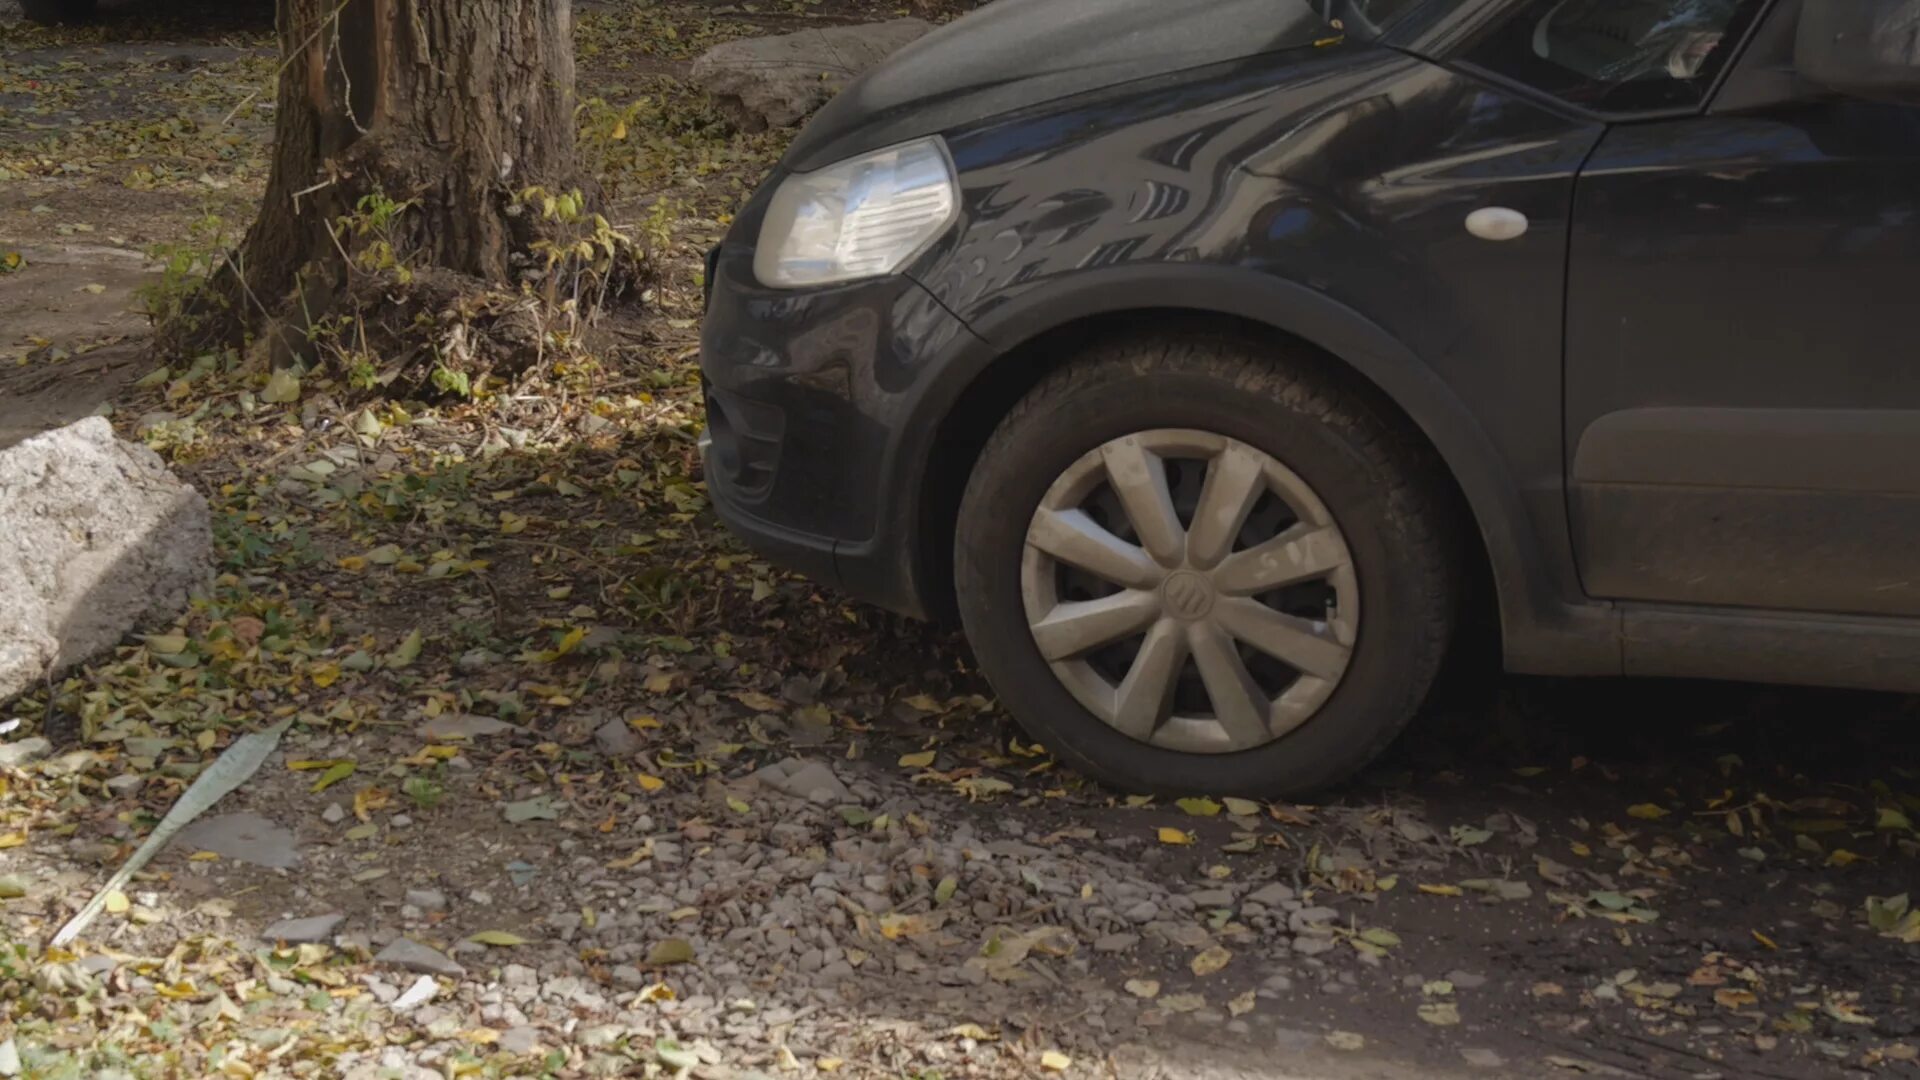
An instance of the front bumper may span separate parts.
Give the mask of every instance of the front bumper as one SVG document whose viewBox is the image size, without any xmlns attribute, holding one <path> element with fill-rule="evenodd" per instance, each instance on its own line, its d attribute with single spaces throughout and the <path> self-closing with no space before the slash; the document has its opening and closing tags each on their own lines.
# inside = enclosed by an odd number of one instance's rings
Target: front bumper
<svg viewBox="0 0 1920 1080">
<path fill-rule="evenodd" d="M 920 466 L 930 434 L 915 428 L 929 387 L 945 359 L 978 346 L 978 340 L 922 287 L 901 275 L 818 289 L 766 290 L 753 278 L 751 250 L 725 245 L 710 262 L 708 308 L 702 332 L 702 364 L 708 408 L 707 484 L 717 511 L 728 527 L 767 558 L 892 610 L 923 617 L 929 608 L 917 564 Z"/>
</svg>

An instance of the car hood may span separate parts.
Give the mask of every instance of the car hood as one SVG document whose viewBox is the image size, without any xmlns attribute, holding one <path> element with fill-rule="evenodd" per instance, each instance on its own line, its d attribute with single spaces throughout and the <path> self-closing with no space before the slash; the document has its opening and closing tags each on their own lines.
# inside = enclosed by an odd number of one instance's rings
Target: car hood
<svg viewBox="0 0 1920 1080">
<path fill-rule="evenodd" d="M 1093 89 L 1312 43 L 1334 33 L 1306 0 L 996 0 L 987 7 L 924 36 L 848 86 L 811 121 L 791 146 L 784 164 L 794 171 L 808 171 L 862 152 Z"/>
</svg>

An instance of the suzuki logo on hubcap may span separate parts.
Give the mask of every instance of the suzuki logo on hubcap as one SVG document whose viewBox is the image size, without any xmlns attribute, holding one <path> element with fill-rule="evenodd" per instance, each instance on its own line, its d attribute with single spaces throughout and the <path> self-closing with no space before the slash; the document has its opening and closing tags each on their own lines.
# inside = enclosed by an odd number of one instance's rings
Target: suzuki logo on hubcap
<svg viewBox="0 0 1920 1080">
<path fill-rule="evenodd" d="M 1169 576 L 1161 587 L 1166 609 L 1171 614 L 1184 620 L 1197 620 L 1207 615 L 1213 606 L 1214 590 L 1210 582 L 1200 574 L 1190 571 L 1179 571 Z"/>
</svg>

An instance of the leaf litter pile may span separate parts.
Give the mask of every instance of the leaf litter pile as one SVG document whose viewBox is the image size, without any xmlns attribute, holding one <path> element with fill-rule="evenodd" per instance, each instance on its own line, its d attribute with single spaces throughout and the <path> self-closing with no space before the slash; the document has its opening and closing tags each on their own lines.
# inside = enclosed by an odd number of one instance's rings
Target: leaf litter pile
<svg viewBox="0 0 1920 1080">
<path fill-rule="evenodd" d="M 643 236 L 662 273 L 642 304 L 613 314 L 591 347 L 521 375 L 396 401 L 324 371 L 272 378 L 242 356 L 197 357 L 155 368 L 114 401 L 113 420 L 205 491 L 215 510 L 220 578 L 194 609 L 0 715 L 0 1076 L 728 1076 L 1271 1075 L 1276 1060 L 1309 1076 L 1817 1076 L 1914 1072 L 1920 1019 L 1920 740 L 1907 702 L 1798 692 L 1509 685 L 1431 720 L 1364 782 L 1320 808 L 1201 797 L 1165 802 L 1104 792 L 1068 773 L 1001 715 L 958 642 L 772 568 L 731 541 L 712 518 L 697 468 L 699 255 L 779 148 L 777 136 L 736 134 L 676 82 L 687 58 L 715 40 L 847 14 L 810 4 L 761 22 L 746 6 L 585 5 L 581 19 L 583 144 L 608 176 L 617 222 Z M 57 224 L 114 229 L 113 199 L 200 188 L 252 199 L 263 126 L 179 125 L 162 155 L 82 116 L 102 103 L 94 33 L 3 27 L 42 66 L 0 66 L 0 93 L 81 119 L 9 147 L 0 178 L 0 228 L 45 240 Z M 105 887 L 189 789 L 247 734 L 285 727 L 264 764 L 120 885 Z M 170 79 L 175 67 L 117 69 L 187 115 L 231 111 L 247 91 Z M 197 43 L 264 86 L 258 26 Z M 187 245 L 197 208 L 148 218 L 157 243 Z M 27 352 L 16 367 L 53 370 L 88 341 Z M 70 943 L 54 934 L 94 898 L 99 912 Z"/>
</svg>

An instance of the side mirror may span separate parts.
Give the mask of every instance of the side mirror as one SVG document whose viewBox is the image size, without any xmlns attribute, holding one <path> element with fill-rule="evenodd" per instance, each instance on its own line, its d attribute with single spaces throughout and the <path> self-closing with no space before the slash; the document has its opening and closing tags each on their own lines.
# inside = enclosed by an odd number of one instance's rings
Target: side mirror
<svg viewBox="0 0 1920 1080">
<path fill-rule="evenodd" d="M 1920 0 L 1805 0 L 1800 16 L 1795 47 L 1795 66 L 1800 76 L 1824 88 L 1860 98 L 1920 103 Z"/>
</svg>

